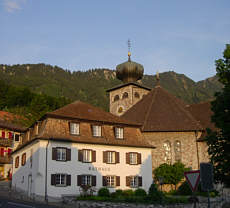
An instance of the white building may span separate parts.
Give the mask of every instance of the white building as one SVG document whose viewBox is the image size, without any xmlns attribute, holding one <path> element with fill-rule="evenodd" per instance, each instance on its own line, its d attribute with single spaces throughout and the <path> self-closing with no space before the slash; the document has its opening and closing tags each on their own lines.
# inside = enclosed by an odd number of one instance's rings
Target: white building
<svg viewBox="0 0 230 208">
<path fill-rule="evenodd" d="M 145 142 L 141 133 L 139 124 L 125 120 L 88 104 L 77 101 L 51 113 L 47 113 L 45 117 L 35 124 L 25 134 L 24 142 L 12 153 L 13 161 L 13 169 L 12 188 L 24 192 L 29 196 L 45 200 L 58 200 L 64 195 L 80 195 L 81 185 L 89 185 L 93 187 L 97 190 L 102 187 L 108 187 L 112 192 L 116 189 L 144 188 L 147 192 L 152 182 L 152 161 L 151 152 L 154 147 Z"/>
</svg>

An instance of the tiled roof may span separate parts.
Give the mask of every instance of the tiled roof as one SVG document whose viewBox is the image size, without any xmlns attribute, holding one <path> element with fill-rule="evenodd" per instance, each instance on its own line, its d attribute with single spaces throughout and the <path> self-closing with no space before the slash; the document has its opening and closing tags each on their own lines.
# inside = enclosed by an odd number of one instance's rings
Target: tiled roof
<svg viewBox="0 0 230 208">
<path fill-rule="evenodd" d="M 124 119 L 114 115 L 108 112 L 106 112 L 101 109 L 80 101 L 76 101 L 76 102 L 70 104 L 56 110 L 52 112 L 46 114 L 47 117 L 65 118 L 74 119 L 79 119 L 91 121 L 100 121 L 115 124 L 125 124 L 129 125 L 140 126 L 141 125 L 136 122 L 132 121 L 128 121 Z"/>
<path fill-rule="evenodd" d="M 147 87 L 136 82 L 127 82 L 129 83 L 121 84 L 119 85 L 107 90 L 106 92 L 108 92 L 124 87 L 130 85 L 134 85 L 140 88 L 142 88 L 150 91 L 152 89 L 148 87 Z"/>
<path fill-rule="evenodd" d="M 191 114 L 198 120 L 203 127 L 204 129 L 209 128 L 213 130 L 217 130 L 214 123 L 211 122 L 211 117 L 213 114 L 212 110 L 211 109 L 211 103 L 209 102 L 201 102 L 203 103 L 187 105 L 186 107 Z M 206 131 L 203 132 L 202 138 L 206 136 Z"/>
<path fill-rule="evenodd" d="M 13 131 L 17 131 L 22 132 L 26 131 L 26 128 L 21 126 L 21 125 L 16 124 L 12 123 L 11 123 L 8 121 L 0 120 L 0 128 L 5 128 Z"/>
<path fill-rule="evenodd" d="M 150 132 L 169 131 L 185 131 L 202 130 L 203 128 L 199 123 L 190 113 L 186 108 L 184 102 L 170 94 L 160 86 L 157 86 L 153 89 L 137 103 L 121 116 L 125 119 L 134 121 L 142 124 L 142 131 Z"/>
</svg>

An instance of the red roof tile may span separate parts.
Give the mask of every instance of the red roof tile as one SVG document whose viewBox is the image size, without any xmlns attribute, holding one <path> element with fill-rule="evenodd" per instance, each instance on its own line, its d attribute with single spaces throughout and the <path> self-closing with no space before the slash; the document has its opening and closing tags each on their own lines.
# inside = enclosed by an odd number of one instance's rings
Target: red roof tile
<svg viewBox="0 0 230 208">
<path fill-rule="evenodd" d="M 157 86 L 153 89 L 137 103 L 132 107 L 128 111 L 122 115 L 122 118 L 134 121 L 142 124 L 142 131 L 151 131 L 149 132 L 156 131 L 187 131 L 202 130 L 203 128 L 199 123 L 190 113 L 186 108 L 186 105 L 181 100 L 170 94 L 160 86 Z"/>
<path fill-rule="evenodd" d="M 55 117 L 75 119 L 79 119 L 91 121 L 101 121 L 114 124 L 125 124 L 137 126 L 141 125 L 136 122 L 132 121 L 128 121 L 124 119 L 114 115 L 101 109 L 80 101 L 76 101 L 76 102 L 70 104 L 56 110 L 52 112 L 46 114 L 46 116 L 51 117 Z"/>
</svg>

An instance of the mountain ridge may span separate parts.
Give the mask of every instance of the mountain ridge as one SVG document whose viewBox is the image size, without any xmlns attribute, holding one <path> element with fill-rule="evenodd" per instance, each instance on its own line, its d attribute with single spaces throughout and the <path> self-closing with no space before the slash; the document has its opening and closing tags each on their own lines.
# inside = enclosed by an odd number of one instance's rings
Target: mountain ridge
<svg viewBox="0 0 230 208">
<path fill-rule="evenodd" d="M 116 74 L 115 70 L 105 68 L 91 69 L 84 71 L 71 71 L 62 69 L 61 67 L 48 65 L 41 63 L 40 64 L 0 65 L 0 78 L 10 84 L 19 87 L 27 87 L 35 93 L 42 93 L 57 97 L 66 97 L 72 100 L 80 100 L 102 108 L 108 111 L 109 105 L 109 98 L 107 93 L 106 95 L 106 90 L 122 83 L 120 80 L 116 79 Z M 220 91 L 222 87 L 216 76 L 207 78 L 207 79 L 196 82 L 183 74 L 179 74 L 173 71 L 160 73 L 160 85 L 168 91 L 189 104 L 207 101 L 213 99 L 215 92 Z M 156 84 L 156 75 L 144 75 L 142 79 L 139 83 L 151 88 L 153 88 Z"/>
</svg>

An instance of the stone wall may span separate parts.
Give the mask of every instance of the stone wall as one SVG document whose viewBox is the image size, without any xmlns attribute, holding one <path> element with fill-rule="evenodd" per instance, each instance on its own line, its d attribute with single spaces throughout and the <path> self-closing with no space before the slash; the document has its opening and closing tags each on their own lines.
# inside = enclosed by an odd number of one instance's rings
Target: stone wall
<svg viewBox="0 0 230 208">
<path fill-rule="evenodd" d="M 181 144 L 181 161 L 186 167 L 190 167 L 194 170 L 199 169 L 198 162 L 206 162 L 208 161 L 206 145 L 204 142 L 197 143 L 196 140 L 195 132 L 143 132 L 145 139 L 157 148 L 153 150 L 152 151 L 152 156 L 153 170 L 161 164 L 166 162 L 165 159 L 165 155 L 164 142 L 169 141 L 171 144 L 171 162 L 172 164 L 176 162 L 175 157 L 175 142 L 180 140 Z M 199 156 L 199 161 L 198 158 L 198 154 Z"/>
<path fill-rule="evenodd" d="M 150 91 L 145 89 L 144 89 L 131 84 L 130 85 L 120 88 L 117 89 L 110 92 L 110 112 L 115 115 L 121 116 L 123 114 L 130 108 L 140 100 L 142 99 L 144 95 L 145 95 Z M 128 93 L 128 97 L 123 99 L 123 95 L 126 91 Z M 114 100 L 114 99 L 117 94 L 119 96 L 119 100 L 115 101 Z M 139 98 L 135 97 L 135 93 L 137 92 L 140 96 Z M 118 112 L 118 110 L 120 107 L 124 110 L 122 112 Z"/>
</svg>

